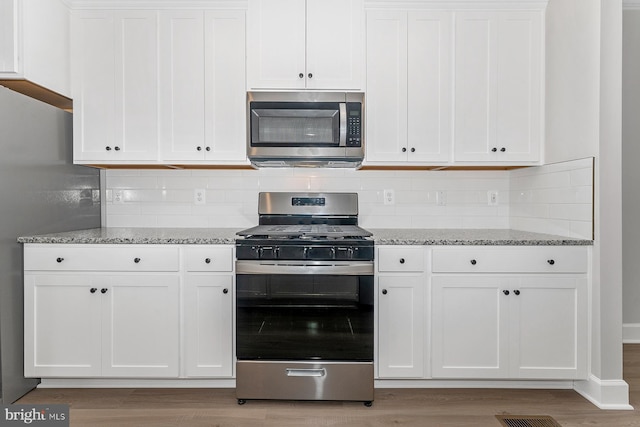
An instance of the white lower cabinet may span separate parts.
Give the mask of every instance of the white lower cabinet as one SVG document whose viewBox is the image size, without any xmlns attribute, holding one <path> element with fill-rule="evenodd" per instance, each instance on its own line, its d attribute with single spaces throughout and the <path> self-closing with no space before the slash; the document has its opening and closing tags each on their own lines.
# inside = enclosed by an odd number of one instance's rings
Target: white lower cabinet
<svg viewBox="0 0 640 427">
<path fill-rule="evenodd" d="M 128 275 L 106 273 L 94 273 L 71 274 L 28 272 L 25 276 L 25 377 L 177 377 L 179 372 L 179 279 L 177 275 L 163 274 Z"/>
<path fill-rule="evenodd" d="M 378 315 L 377 377 L 382 378 L 424 378 L 429 373 L 425 361 L 426 330 L 425 301 L 427 282 L 425 263 L 426 248 L 422 246 L 382 246 L 377 248 L 377 307 Z"/>
<path fill-rule="evenodd" d="M 191 246 L 186 248 L 186 258 L 187 272 L 185 280 L 184 298 L 186 377 L 233 377 L 233 307 L 234 301 L 233 284 L 234 280 L 233 265 L 233 247 L 228 246 Z"/>
<path fill-rule="evenodd" d="M 180 298 L 179 247 L 171 245 L 127 245 L 27 244 L 24 251 L 25 281 L 24 285 L 25 313 L 25 377 L 143 377 L 170 378 L 179 376 L 180 334 Z"/>
<path fill-rule="evenodd" d="M 513 248 L 500 250 L 490 249 L 492 257 L 483 256 L 483 249 L 475 249 L 476 254 L 469 258 L 468 265 L 480 269 L 488 269 L 482 264 L 519 255 L 535 261 L 531 254 L 551 252 L 567 257 L 548 258 L 538 266 L 541 273 L 551 265 L 557 267 L 558 271 L 585 268 L 583 272 L 530 274 L 508 271 L 504 274 L 491 273 L 485 274 L 476 273 L 470 274 L 452 268 L 449 274 L 433 274 L 431 281 L 431 371 L 433 378 L 506 379 L 585 379 L 587 374 L 587 295 L 588 289 L 586 248 Z M 454 265 L 450 258 L 467 257 L 468 253 L 434 249 L 433 266 L 435 271 L 447 270 L 446 265 Z M 572 268 L 562 263 L 564 259 L 573 261 L 582 257 L 585 262 L 576 264 L 584 267 Z M 535 265 L 524 270 L 535 273 Z M 516 268 L 526 261 L 512 263 Z"/>
</svg>

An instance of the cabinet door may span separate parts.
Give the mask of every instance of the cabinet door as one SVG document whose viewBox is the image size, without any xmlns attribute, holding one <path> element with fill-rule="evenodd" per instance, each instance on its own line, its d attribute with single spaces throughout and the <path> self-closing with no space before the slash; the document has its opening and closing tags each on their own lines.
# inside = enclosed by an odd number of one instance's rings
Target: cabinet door
<svg viewBox="0 0 640 427">
<path fill-rule="evenodd" d="M 115 92 L 116 96 L 115 109 L 115 145 L 121 149 L 117 159 L 123 162 L 157 160 L 158 144 L 158 102 L 157 11 L 117 11 L 115 15 Z"/>
<path fill-rule="evenodd" d="M 398 162 L 407 160 L 407 118 L 408 114 L 407 97 L 407 13 L 400 11 L 367 11 L 367 83 L 365 124 L 366 128 L 366 161 Z"/>
<path fill-rule="evenodd" d="M 564 277 L 546 277 L 521 277 L 510 293 L 511 305 L 510 309 L 511 345 L 510 358 L 511 376 L 517 378 L 556 379 L 585 379 L 587 374 L 587 283 L 586 278 Z"/>
<path fill-rule="evenodd" d="M 500 13 L 498 21 L 497 56 L 497 71 L 496 134 L 496 145 L 501 161 L 539 161 L 542 135 L 542 85 L 543 65 L 542 12 L 526 12 L 510 11 Z M 506 150 L 502 151 L 503 146 Z"/>
<path fill-rule="evenodd" d="M 73 127 L 74 141 L 74 161 L 98 160 L 107 161 L 116 159 L 115 120 L 115 61 L 114 40 L 115 34 L 113 13 L 109 11 L 74 11 L 72 17 L 72 44 L 71 51 L 72 93 L 74 101 Z"/>
<path fill-rule="evenodd" d="M 424 162 L 449 162 L 453 129 L 452 125 L 451 110 L 453 93 L 452 88 L 452 69 L 451 65 L 453 49 L 452 39 L 453 13 L 432 11 L 426 12 L 411 11 L 408 16 L 408 58 L 407 110 L 408 114 L 407 123 L 408 129 L 407 152 L 409 161 Z"/>
<path fill-rule="evenodd" d="M 363 0 L 306 0 L 306 84 L 308 89 L 328 89 L 357 90 L 362 88 L 362 79 L 364 63 L 363 53 L 363 29 L 364 11 Z"/>
<path fill-rule="evenodd" d="M 184 309 L 185 317 L 186 375 L 192 377 L 230 377 L 233 373 L 233 332 L 232 319 L 233 295 L 232 291 L 233 275 L 189 274 L 186 281 Z"/>
<path fill-rule="evenodd" d="M 162 149 L 162 160 L 203 160 L 205 151 L 205 94 L 204 15 L 202 11 L 162 11 L 160 17 L 160 142 Z"/>
<path fill-rule="evenodd" d="M 158 140 L 157 131 L 157 19 L 155 11 L 77 11 L 72 20 L 72 71 L 74 106 L 74 160 L 78 162 L 97 161 L 109 163 L 121 163 L 156 160 Z"/>
<path fill-rule="evenodd" d="M 101 295 L 99 291 L 103 284 L 99 278 L 83 275 L 51 275 L 25 274 L 25 373 L 25 377 L 86 377 L 101 376 Z"/>
<path fill-rule="evenodd" d="M 508 337 L 508 312 L 509 296 L 502 292 L 510 289 L 508 279 L 488 276 L 472 276 L 432 276 L 432 374 L 434 378 L 507 378 L 509 373 L 508 354 L 509 350 Z"/>
<path fill-rule="evenodd" d="M 499 11 L 464 11 L 456 13 L 455 86 L 455 161 L 527 162 L 537 162 L 540 157 L 541 120 L 542 44 L 541 12 Z"/>
<path fill-rule="evenodd" d="M 306 74 L 305 55 L 306 2 L 299 0 L 249 0 L 247 20 L 248 24 L 247 29 L 247 88 L 252 89 L 305 89 Z M 332 32 L 340 32 L 336 27 L 332 27 Z M 340 46 L 332 46 L 331 51 L 335 51 Z"/>
<path fill-rule="evenodd" d="M 206 11 L 204 16 L 205 40 L 205 97 L 206 101 L 205 112 L 205 159 L 219 161 L 246 161 L 246 110 L 245 67 L 245 11 Z"/>
<path fill-rule="evenodd" d="M 424 348 L 425 344 L 424 311 L 424 290 L 426 286 L 426 279 L 422 276 L 380 276 L 378 294 L 378 377 L 383 378 L 421 378 L 425 376 L 425 365 Z"/>
<path fill-rule="evenodd" d="M 179 373 L 179 279 L 178 275 L 159 274 L 157 275 L 109 275 L 108 284 L 103 288 L 102 337 L 103 361 L 102 372 L 103 376 L 120 377 L 177 377 Z"/>
</svg>

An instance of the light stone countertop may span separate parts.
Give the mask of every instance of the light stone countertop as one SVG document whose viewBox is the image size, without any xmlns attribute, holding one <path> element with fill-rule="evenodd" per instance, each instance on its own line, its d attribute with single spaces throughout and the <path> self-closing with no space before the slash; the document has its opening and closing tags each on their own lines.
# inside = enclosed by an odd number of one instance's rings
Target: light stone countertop
<svg viewBox="0 0 640 427">
<path fill-rule="evenodd" d="M 367 229 L 372 232 L 375 244 L 380 245 L 485 245 L 508 246 L 560 246 L 593 245 L 593 240 L 571 238 L 561 236 L 506 229 Z M 18 237 L 18 243 L 67 244 L 234 244 L 238 228 L 95 228 L 86 230 Z"/>
</svg>

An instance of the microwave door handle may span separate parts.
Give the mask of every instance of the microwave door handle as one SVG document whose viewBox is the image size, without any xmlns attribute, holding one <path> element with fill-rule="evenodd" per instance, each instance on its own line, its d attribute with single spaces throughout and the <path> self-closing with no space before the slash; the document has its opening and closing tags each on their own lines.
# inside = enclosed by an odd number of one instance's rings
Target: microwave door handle
<svg viewBox="0 0 640 427">
<path fill-rule="evenodd" d="M 346 147 L 347 127 L 347 120 L 346 103 L 339 103 L 340 128 L 340 134 L 339 147 Z"/>
</svg>

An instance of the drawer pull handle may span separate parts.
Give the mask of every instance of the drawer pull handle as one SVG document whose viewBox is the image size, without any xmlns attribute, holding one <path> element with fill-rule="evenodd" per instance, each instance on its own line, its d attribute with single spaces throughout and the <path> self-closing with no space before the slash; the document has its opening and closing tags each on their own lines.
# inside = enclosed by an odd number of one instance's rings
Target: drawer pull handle
<svg viewBox="0 0 640 427">
<path fill-rule="evenodd" d="M 210 258 L 206 258 L 205 261 L 206 264 L 210 264 L 211 263 L 211 259 Z"/>
<path fill-rule="evenodd" d="M 97 290 L 97 288 L 91 288 L 90 291 L 91 294 L 94 294 Z"/>
<path fill-rule="evenodd" d="M 106 288 L 102 288 L 101 291 L 102 294 L 104 294 L 109 290 Z"/>
<path fill-rule="evenodd" d="M 478 262 L 474 259 L 473 259 L 471 260 L 470 261 L 471 265 L 476 265 L 477 263 Z"/>
<path fill-rule="evenodd" d="M 326 368 L 315 369 L 315 368 L 310 369 L 306 369 L 286 368 L 287 376 L 294 377 L 322 377 L 326 376 Z"/>
<path fill-rule="evenodd" d="M 548 260 L 547 259 L 548 264 L 553 265 L 555 264 L 555 261 L 552 259 Z"/>
<path fill-rule="evenodd" d="M 228 294 L 229 290 L 226 288 L 224 288 L 223 291 L 224 294 Z"/>
<path fill-rule="evenodd" d="M 520 295 L 520 291 L 518 290 L 514 290 L 514 294 L 516 295 Z"/>
<path fill-rule="evenodd" d="M 399 264 L 404 264 L 405 263 L 405 259 L 404 258 L 400 258 L 399 262 L 401 263 Z"/>
<path fill-rule="evenodd" d="M 134 263 L 138 263 L 142 260 L 141 259 L 137 257 L 135 258 L 134 259 Z"/>
<path fill-rule="evenodd" d="M 503 294 L 508 296 L 510 294 L 509 290 L 503 290 Z"/>
<path fill-rule="evenodd" d="M 60 262 L 64 261 L 64 258 L 58 257 L 56 260 L 57 263 L 62 263 Z"/>
<path fill-rule="evenodd" d="M 383 289 L 382 292 L 383 295 L 385 295 L 389 292 L 385 289 Z"/>
</svg>

